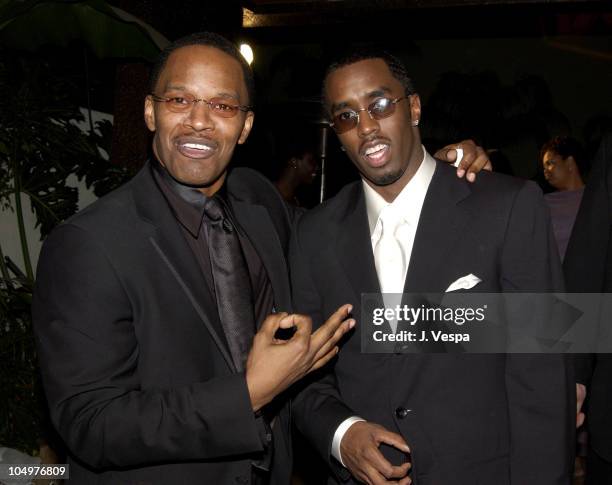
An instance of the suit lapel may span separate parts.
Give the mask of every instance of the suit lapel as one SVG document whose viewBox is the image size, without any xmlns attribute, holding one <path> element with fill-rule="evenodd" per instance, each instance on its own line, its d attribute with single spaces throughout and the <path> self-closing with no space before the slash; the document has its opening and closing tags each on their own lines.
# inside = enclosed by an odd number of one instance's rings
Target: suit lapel
<svg viewBox="0 0 612 485">
<path fill-rule="evenodd" d="M 233 214 L 255 248 L 266 270 L 273 291 L 276 310 L 281 311 L 289 311 L 291 299 L 289 288 L 288 272 L 283 250 L 279 237 L 265 207 L 236 199 L 232 199 Z"/>
<path fill-rule="evenodd" d="M 333 225 L 336 232 L 336 242 L 335 249 L 337 258 L 340 262 L 359 302 L 363 293 L 380 293 L 380 287 L 376 272 L 365 203 L 365 197 L 360 183 L 355 183 L 346 196 L 346 206 L 341 210 L 338 218 Z"/>
<path fill-rule="evenodd" d="M 443 292 L 446 288 L 441 287 L 439 277 L 443 265 L 455 246 L 456 241 L 469 221 L 469 215 L 458 204 L 472 192 L 466 182 L 457 180 L 454 170 L 437 162 L 436 169 L 428 190 L 421 212 L 412 251 L 404 288 L 404 292 Z"/>
<path fill-rule="evenodd" d="M 216 303 L 209 290 L 204 277 L 184 237 L 178 224 L 161 192 L 157 186 L 151 173 L 151 168 L 148 163 L 134 181 L 134 197 L 135 203 L 141 217 L 151 228 L 149 236 L 149 241 L 165 266 L 169 269 L 178 285 L 188 298 L 197 314 L 206 327 L 230 369 L 235 372 L 236 370 L 224 336 L 212 323 L 218 321 L 216 310 Z"/>
</svg>

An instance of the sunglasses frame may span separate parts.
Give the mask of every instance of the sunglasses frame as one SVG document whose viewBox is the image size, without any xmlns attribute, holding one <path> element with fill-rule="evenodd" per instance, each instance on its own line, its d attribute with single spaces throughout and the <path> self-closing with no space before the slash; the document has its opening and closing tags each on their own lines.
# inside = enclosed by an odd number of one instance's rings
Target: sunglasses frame
<svg viewBox="0 0 612 485">
<path fill-rule="evenodd" d="M 395 105 L 401 101 L 410 97 L 410 95 L 407 95 L 393 99 L 383 97 L 378 99 L 371 103 L 367 107 L 356 110 L 351 109 L 340 114 L 350 111 L 356 114 L 356 116 L 350 119 L 355 120 L 350 127 L 343 129 L 338 129 L 336 120 L 340 115 L 333 116 L 330 125 L 337 134 L 343 134 L 357 127 L 360 121 L 360 113 L 364 111 L 368 112 L 370 118 L 377 121 L 392 116 L 395 112 Z M 394 107 L 388 112 L 383 115 L 374 113 L 373 111 L 376 104 L 382 100 L 387 100 L 391 103 L 387 107 Z"/>
<path fill-rule="evenodd" d="M 247 112 L 252 110 L 252 106 L 242 105 L 235 105 L 228 103 L 222 103 L 233 109 L 229 116 L 225 116 L 219 111 L 213 110 L 213 104 L 218 104 L 210 100 L 202 98 L 194 98 L 192 101 L 186 98 L 192 96 L 190 95 L 166 97 L 157 95 L 153 93 L 149 93 L 153 101 L 166 103 L 168 109 L 173 112 L 180 113 L 189 112 L 199 102 L 203 102 L 208 106 L 212 113 L 225 118 L 231 118 L 237 115 L 238 111 Z M 185 107 L 185 109 L 173 110 L 170 106 L 170 102 L 178 98 L 183 98 L 190 102 Z"/>
</svg>

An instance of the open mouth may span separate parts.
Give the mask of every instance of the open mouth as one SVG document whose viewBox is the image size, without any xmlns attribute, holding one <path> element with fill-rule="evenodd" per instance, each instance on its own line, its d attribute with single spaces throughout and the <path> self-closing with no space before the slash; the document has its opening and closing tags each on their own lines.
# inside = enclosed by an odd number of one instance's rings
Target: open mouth
<svg viewBox="0 0 612 485">
<path fill-rule="evenodd" d="M 385 142 L 376 142 L 374 143 L 370 143 L 366 145 L 362 148 L 361 153 L 363 157 L 372 167 L 379 167 L 385 164 L 388 160 L 390 156 L 390 145 Z"/>
<path fill-rule="evenodd" d="M 205 159 L 210 157 L 216 152 L 217 144 L 210 140 L 181 140 L 179 139 L 176 144 L 178 151 L 186 157 L 197 159 Z"/>
</svg>

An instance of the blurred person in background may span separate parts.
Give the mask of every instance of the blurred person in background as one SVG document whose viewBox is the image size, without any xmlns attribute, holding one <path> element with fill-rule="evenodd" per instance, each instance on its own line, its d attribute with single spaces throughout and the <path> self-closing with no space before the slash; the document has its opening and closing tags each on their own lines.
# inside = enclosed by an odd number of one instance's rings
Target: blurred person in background
<svg viewBox="0 0 612 485">
<path fill-rule="evenodd" d="M 582 147 L 578 141 L 572 138 L 564 136 L 556 136 L 542 146 L 540 153 L 540 158 L 542 165 L 545 179 L 556 191 L 544 195 L 551 213 L 551 220 L 560 256 L 563 261 L 570 236 L 582 198 L 584 190 L 584 183 L 580 168 L 584 166 L 584 157 Z"/>
<path fill-rule="evenodd" d="M 311 187 L 319 172 L 318 154 L 318 143 L 314 133 L 310 133 L 305 129 L 294 132 L 289 136 L 279 136 L 276 151 L 277 166 L 273 179 L 276 187 L 285 201 L 293 207 L 307 208 L 319 201 L 312 199 L 307 189 Z"/>
</svg>

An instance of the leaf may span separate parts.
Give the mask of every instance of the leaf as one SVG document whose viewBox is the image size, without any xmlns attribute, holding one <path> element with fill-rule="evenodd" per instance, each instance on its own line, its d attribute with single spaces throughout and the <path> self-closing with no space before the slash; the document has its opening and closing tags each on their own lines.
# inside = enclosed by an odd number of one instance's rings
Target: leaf
<svg viewBox="0 0 612 485">
<path fill-rule="evenodd" d="M 76 188 L 67 185 L 67 179 L 72 174 L 82 174 L 89 168 L 107 164 L 96 145 L 96 140 L 75 125 L 75 121 L 82 120 L 83 116 L 78 107 L 70 101 L 68 94 L 73 90 L 66 80 L 52 76 L 44 63 L 33 63 L 21 61 L 18 66 L 22 69 L 9 69 L 9 65 L 0 62 L 0 82 L 16 87 L 18 95 L 0 98 L 0 143 L 8 149 L 0 151 L 0 204 L 7 206 L 10 201 L 9 196 L 17 190 L 28 197 L 43 238 L 59 223 L 74 214 L 78 208 L 78 193 Z"/>
</svg>

